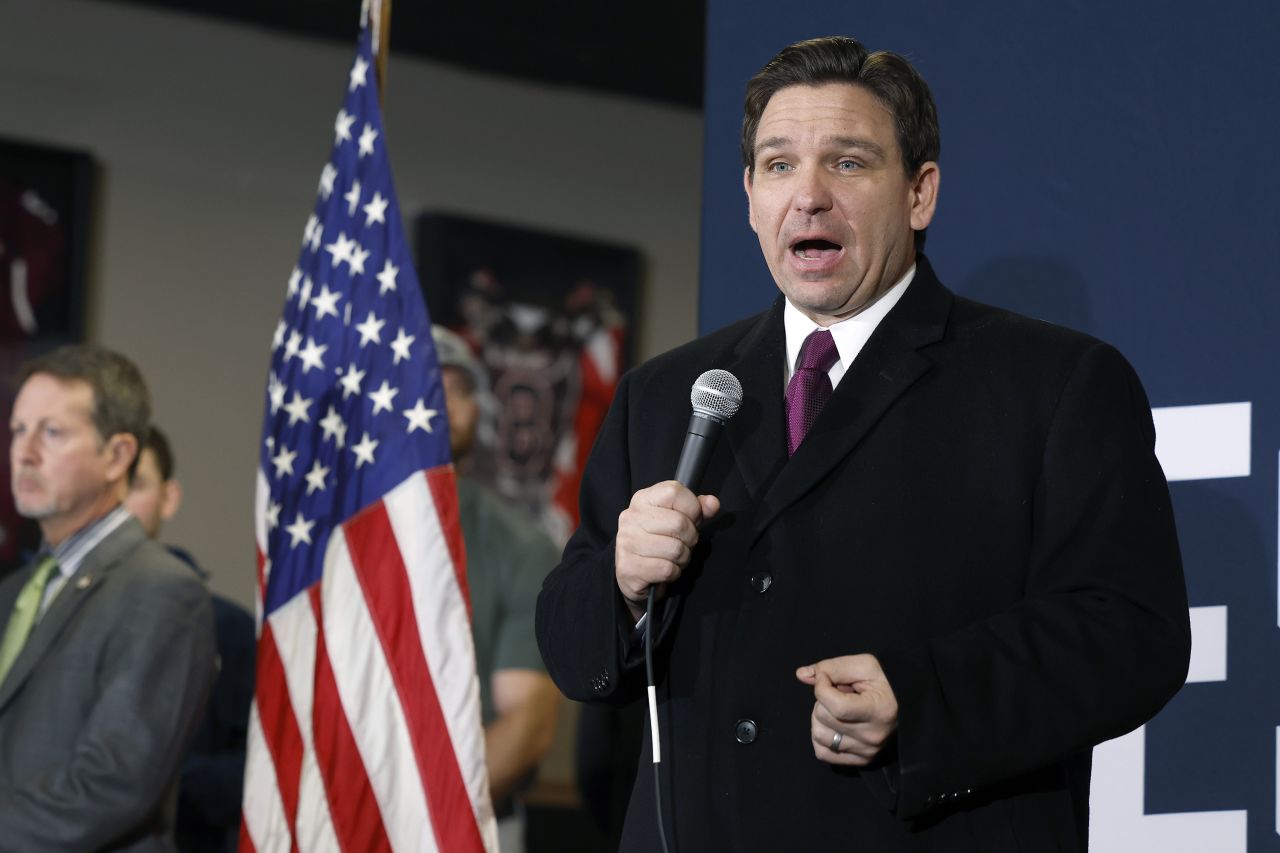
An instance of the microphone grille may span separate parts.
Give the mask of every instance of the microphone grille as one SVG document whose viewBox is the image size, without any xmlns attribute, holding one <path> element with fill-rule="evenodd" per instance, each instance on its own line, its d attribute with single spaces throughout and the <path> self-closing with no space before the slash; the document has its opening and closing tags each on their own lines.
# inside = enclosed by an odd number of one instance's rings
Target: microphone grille
<svg viewBox="0 0 1280 853">
<path fill-rule="evenodd" d="M 724 370 L 714 369 L 705 372 L 698 377 L 691 389 L 691 401 L 694 411 L 722 422 L 736 415 L 744 395 L 741 384 L 733 374 Z"/>
</svg>

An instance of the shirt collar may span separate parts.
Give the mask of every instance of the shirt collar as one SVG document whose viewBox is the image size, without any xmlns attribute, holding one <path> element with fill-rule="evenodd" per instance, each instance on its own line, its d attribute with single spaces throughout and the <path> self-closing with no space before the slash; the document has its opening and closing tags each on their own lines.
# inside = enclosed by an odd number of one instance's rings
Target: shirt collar
<svg viewBox="0 0 1280 853">
<path fill-rule="evenodd" d="M 862 311 L 826 328 L 831 332 L 839 355 L 839 360 L 832 370 L 832 383 L 833 387 L 852 363 L 880 322 L 899 300 L 914 277 L 917 268 L 914 263 L 903 276 L 873 304 Z M 810 333 L 821 327 L 795 307 L 789 300 L 785 300 L 783 317 L 786 340 L 786 378 L 789 379 L 798 358 L 801 346 Z"/>
<path fill-rule="evenodd" d="M 120 503 L 115 508 L 79 529 L 57 546 L 52 548 L 46 543 L 41 544 L 40 553 L 50 553 L 58 562 L 58 573 L 64 577 L 70 577 L 79 567 L 82 561 L 94 547 L 129 518 L 131 513 Z"/>
</svg>

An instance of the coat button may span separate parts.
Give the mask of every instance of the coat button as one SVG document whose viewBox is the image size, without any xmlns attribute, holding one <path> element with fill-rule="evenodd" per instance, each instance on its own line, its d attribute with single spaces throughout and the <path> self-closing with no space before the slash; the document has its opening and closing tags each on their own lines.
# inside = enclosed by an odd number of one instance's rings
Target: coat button
<svg viewBox="0 0 1280 853">
<path fill-rule="evenodd" d="M 769 589 L 772 583 L 772 577 L 768 572 L 763 571 L 753 574 L 750 580 L 751 586 L 754 591 L 758 593 L 764 593 Z"/>
<path fill-rule="evenodd" d="M 753 743 L 757 737 L 758 731 L 756 723 L 748 719 L 737 721 L 735 733 L 736 740 L 740 743 L 745 745 Z"/>
</svg>

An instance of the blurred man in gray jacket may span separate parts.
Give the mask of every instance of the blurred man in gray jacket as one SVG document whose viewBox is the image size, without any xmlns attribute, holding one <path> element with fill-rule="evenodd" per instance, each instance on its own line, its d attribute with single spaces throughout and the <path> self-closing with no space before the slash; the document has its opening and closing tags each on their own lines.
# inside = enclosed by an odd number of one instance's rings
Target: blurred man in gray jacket
<svg viewBox="0 0 1280 853">
<path fill-rule="evenodd" d="M 10 418 L 12 486 L 17 511 L 38 522 L 44 539 L 34 561 L 0 583 L 0 804 L 0 851 L 171 850 L 177 768 L 214 680 L 215 652 L 211 603 L 201 581 L 147 535 L 119 500 L 146 434 L 150 411 L 147 389 L 135 365 L 101 346 L 67 346 L 26 364 L 19 373 L 20 388 Z"/>
</svg>

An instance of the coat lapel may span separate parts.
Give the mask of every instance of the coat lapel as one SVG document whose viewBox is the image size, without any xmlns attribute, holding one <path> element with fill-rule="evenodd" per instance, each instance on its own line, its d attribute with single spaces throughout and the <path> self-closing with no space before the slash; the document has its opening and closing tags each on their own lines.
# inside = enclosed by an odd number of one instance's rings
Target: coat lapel
<svg viewBox="0 0 1280 853">
<path fill-rule="evenodd" d="M 94 548 L 85 558 L 75 573 L 68 579 L 45 613 L 36 624 L 0 688 L 0 712 L 5 707 L 31 673 L 35 670 L 80 609 L 108 580 L 111 569 L 146 536 L 135 519 L 128 519 Z"/>
<path fill-rule="evenodd" d="M 759 536 L 778 515 L 812 489 L 857 446 L 900 396 L 929 370 L 933 362 L 918 350 L 942 338 L 953 297 L 938 281 L 923 256 L 918 263 L 916 276 L 898 304 L 884 318 L 845 375 L 795 455 L 782 468 L 763 496 L 753 525 L 753 539 Z M 781 390 L 776 395 L 781 424 Z"/>
<path fill-rule="evenodd" d="M 729 357 L 725 368 L 737 376 L 743 387 L 744 397 L 740 411 L 726 423 L 725 432 L 748 493 L 755 498 L 766 489 L 786 461 L 785 426 L 783 411 L 783 375 L 785 360 L 785 335 L 782 319 L 783 302 L 781 296 L 748 334 L 741 339 Z"/>
</svg>

